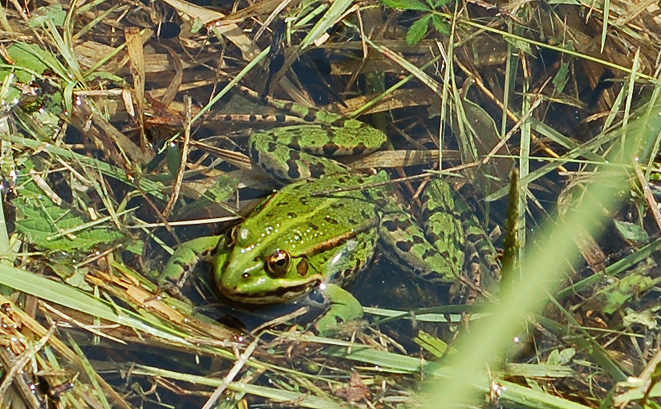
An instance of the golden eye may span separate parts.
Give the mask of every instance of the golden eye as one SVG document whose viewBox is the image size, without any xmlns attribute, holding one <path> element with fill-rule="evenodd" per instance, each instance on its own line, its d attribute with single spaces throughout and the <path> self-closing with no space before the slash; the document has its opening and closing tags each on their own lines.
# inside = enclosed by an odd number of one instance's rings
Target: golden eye
<svg viewBox="0 0 661 409">
<path fill-rule="evenodd" d="M 285 275 L 289 268 L 291 260 L 289 253 L 286 250 L 278 249 L 268 256 L 266 260 L 266 270 L 269 275 L 275 278 L 281 277 Z"/>
</svg>

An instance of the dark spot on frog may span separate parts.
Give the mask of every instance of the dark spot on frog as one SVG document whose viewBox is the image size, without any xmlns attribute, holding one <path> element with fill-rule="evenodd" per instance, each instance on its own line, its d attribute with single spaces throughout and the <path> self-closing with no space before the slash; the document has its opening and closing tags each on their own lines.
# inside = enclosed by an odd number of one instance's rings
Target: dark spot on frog
<svg viewBox="0 0 661 409">
<path fill-rule="evenodd" d="M 361 210 L 361 216 L 365 219 L 369 219 L 371 216 L 366 210 L 362 209 Z"/>
<path fill-rule="evenodd" d="M 344 281 L 340 284 L 346 284 L 350 280 L 354 278 L 356 274 L 362 270 L 361 266 L 362 266 L 361 260 L 357 259 L 355 263 L 355 265 L 353 269 L 347 269 L 341 272 L 341 276 L 340 279 Z"/>
<path fill-rule="evenodd" d="M 298 141 L 298 139 L 292 139 L 288 144 L 289 147 L 297 152 L 301 150 L 300 145 Z"/>
<path fill-rule="evenodd" d="M 349 224 L 354 225 L 358 225 L 358 222 L 356 220 L 352 219 L 348 219 Z"/>
<path fill-rule="evenodd" d="M 347 182 L 347 181 L 346 177 L 342 176 L 343 177 L 338 178 L 338 182 L 343 184 Z"/>
<path fill-rule="evenodd" d="M 296 218 L 297 216 L 297 214 L 293 212 L 288 212 L 287 214 L 290 219 Z"/>
<path fill-rule="evenodd" d="M 275 142 L 271 141 L 272 142 L 268 142 L 267 147 L 267 151 L 269 152 L 273 152 L 277 149 L 278 145 Z"/>
<path fill-rule="evenodd" d="M 232 119 L 232 115 L 228 114 L 229 115 L 225 115 L 224 118 L 225 121 L 231 121 Z"/>
<path fill-rule="evenodd" d="M 383 227 L 385 227 L 388 231 L 392 232 L 396 230 L 397 230 L 397 225 L 392 221 L 390 220 L 383 223 Z"/>
<path fill-rule="evenodd" d="M 406 218 L 407 219 L 398 219 L 397 222 L 398 227 L 402 230 L 406 230 L 412 226 L 412 223 L 410 219 Z"/>
<path fill-rule="evenodd" d="M 314 164 L 310 164 L 309 167 L 310 171 L 310 175 L 313 177 L 318 178 L 325 174 L 325 167 L 320 163 L 316 163 Z"/>
<path fill-rule="evenodd" d="M 424 261 L 425 260 L 434 256 L 436 253 L 437 252 L 432 249 L 428 249 L 423 253 L 422 257 Z"/>
<path fill-rule="evenodd" d="M 402 251 L 406 251 L 406 252 L 410 251 L 413 246 L 413 243 L 408 241 L 399 241 L 396 243 L 396 247 Z"/>
<path fill-rule="evenodd" d="M 411 225 L 412 224 L 410 220 L 406 219 L 397 219 L 395 220 L 389 220 L 383 223 L 384 227 L 386 227 L 387 230 L 391 232 L 398 230 L 406 231 Z"/>
<path fill-rule="evenodd" d="M 296 268 L 298 275 L 303 277 L 307 275 L 309 269 L 309 265 L 306 259 L 302 259 L 298 264 Z"/>
<path fill-rule="evenodd" d="M 433 243 L 438 241 L 439 239 L 439 238 L 436 234 L 431 231 L 427 231 L 427 237 L 429 241 Z"/>
<path fill-rule="evenodd" d="M 417 235 L 413 236 L 412 235 L 413 242 L 416 244 L 420 244 L 424 242 L 424 239 L 421 237 Z"/>
<path fill-rule="evenodd" d="M 339 222 L 335 219 L 330 216 L 325 216 L 325 219 L 328 223 L 333 224 L 338 224 Z"/>
<path fill-rule="evenodd" d="M 289 154 L 290 160 L 300 160 L 301 158 L 300 151 L 295 150 L 291 150 Z"/>
<path fill-rule="evenodd" d="M 310 110 L 304 117 L 303 119 L 306 121 L 310 122 L 314 122 L 316 119 L 316 113 L 314 110 Z"/>
<path fill-rule="evenodd" d="M 288 160 L 287 163 L 288 169 L 287 174 L 289 178 L 293 179 L 297 179 L 301 177 L 301 174 L 295 161 L 291 160 Z"/>
<path fill-rule="evenodd" d="M 366 151 L 367 149 L 366 145 L 364 143 L 360 143 L 354 147 L 352 153 L 354 155 L 360 155 Z"/>
<path fill-rule="evenodd" d="M 319 228 L 316 224 L 310 223 L 308 225 L 310 229 L 317 231 L 319 230 Z"/>
<path fill-rule="evenodd" d="M 286 102 L 283 106 L 283 110 L 287 112 L 289 112 L 291 111 L 293 107 L 293 103 L 291 102 Z"/>
<path fill-rule="evenodd" d="M 339 150 L 339 146 L 334 143 L 330 142 L 332 143 L 328 143 L 323 146 L 323 154 L 328 156 L 332 156 L 333 155 Z"/>
<path fill-rule="evenodd" d="M 482 237 L 481 235 L 473 233 L 468 233 L 466 237 L 466 241 L 470 243 L 476 243 L 480 241 L 481 241 Z"/>
<path fill-rule="evenodd" d="M 380 196 L 378 197 L 374 197 L 374 201 L 377 206 L 377 207 L 381 208 L 386 206 L 388 203 L 384 196 Z"/>
<path fill-rule="evenodd" d="M 259 163 L 259 151 L 254 144 L 251 144 L 250 149 L 250 155 L 253 160 L 258 163 Z"/>
<path fill-rule="evenodd" d="M 468 262 L 471 263 L 479 263 L 480 261 L 479 255 L 475 252 L 472 252 L 470 255 Z"/>
<path fill-rule="evenodd" d="M 286 116 L 283 114 L 279 114 L 275 115 L 276 122 L 281 123 L 282 123 L 286 121 Z"/>
<path fill-rule="evenodd" d="M 257 118 L 255 114 L 250 114 L 249 117 L 249 122 L 253 123 L 257 121 Z"/>
</svg>

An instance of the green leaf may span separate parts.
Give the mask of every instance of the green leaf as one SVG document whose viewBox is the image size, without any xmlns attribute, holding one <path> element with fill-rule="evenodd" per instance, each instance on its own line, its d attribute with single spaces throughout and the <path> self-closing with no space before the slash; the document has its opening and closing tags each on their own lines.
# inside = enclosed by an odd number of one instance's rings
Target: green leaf
<svg viewBox="0 0 661 409">
<path fill-rule="evenodd" d="M 28 23 L 29 27 L 38 27 L 44 25 L 48 21 L 52 21 L 56 27 L 62 27 L 64 23 L 66 16 L 66 12 L 62 8 L 60 4 L 54 4 L 54 5 L 42 7 L 37 8 L 33 13 Z"/>
<path fill-rule="evenodd" d="M 440 339 L 430 334 L 420 330 L 418 334 L 414 340 L 414 342 L 438 358 L 441 358 L 446 355 L 448 348 L 450 348 L 449 354 L 456 354 L 457 350 L 450 347 L 447 343 Z"/>
<path fill-rule="evenodd" d="M 21 216 L 16 222 L 17 230 L 24 234 L 27 241 L 40 248 L 52 251 L 74 252 L 79 251 L 87 253 L 93 250 L 95 246 L 117 242 L 125 237 L 122 233 L 104 226 L 95 225 L 86 221 L 76 208 L 66 208 L 64 204 L 59 205 L 53 202 L 32 180 L 20 188 L 20 195 L 13 202 Z M 66 235 L 62 232 L 71 232 Z"/>
<path fill-rule="evenodd" d="M 531 44 L 522 39 L 505 37 L 505 41 L 506 41 L 514 46 L 515 48 L 520 50 L 531 56 L 535 56 L 533 55 Z"/>
<path fill-rule="evenodd" d="M 68 113 L 72 113 L 73 111 L 73 92 L 76 85 L 76 82 L 68 82 L 63 92 L 63 95 L 64 105 Z"/>
<path fill-rule="evenodd" d="M 94 71 L 84 78 L 89 81 L 98 80 L 108 80 L 121 87 L 126 85 L 126 81 L 120 77 L 115 74 L 103 71 Z"/>
<path fill-rule="evenodd" d="M 448 23 L 442 18 L 438 15 L 434 14 L 431 19 L 432 23 L 437 31 L 440 33 L 445 34 L 449 34 L 450 32 L 450 27 Z"/>
<path fill-rule="evenodd" d="M 553 365 L 565 365 L 569 363 L 574 356 L 575 356 L 576 352 L 574 348 L 566 348 L 562 350 L 555 349 L 550 353 L 547 359 L 547 363 Z"/>
<path fill-rule="evenodd" d="M 2 81 L 2 85 L 0 88 L 0 105 L 6 107 L 12 107 L 18 103 L 20 99 L 21 95 L 21 91 L 17 88 L 11 85 L 16 82 L 16 77 L 7 75 L 3 76 L 2 74 L 8 74 L 8 72 L 4 72 L 0 71 L 0 77 Z"/>
<path fill-rule="evenodd" d="M 639 324 L 644 326 L 648 328 L 649 330 L 653 330 L 659 327 L 656 320 L 656 314 L 648 309 L 641 311 L 635 311 L 631 309 L 627 308 L 625 310 L 626 314 L 622 319 L 622 323 L 627 327 L 635 324 Z"/>
<path fill-rule="evenodd" d="M 635 272 L 626 276 L 620 280 L 606 287 L 590 299 L 590 306 L 601 307 L 600 310 L 608 314 L 612 314 L 620 308 L 625 303 L 634 297 L 659 283 L 659 278 L 651 278 L 639 272 Z"/>
<path fill-rule="evenodd" d="M 614 226 L 623 239 L 630 243 L 636 244 L 645 243 L 649 242 L 649 236 L 647 232 L 639 225 L 631 222 L 622 221 L 615 219 L 614 222 Z"/>
<path fill-rule="evenodd" d="M 403 10 L 431 11 L 431 8 L 427 5 L 416 0 L 381 0 L 383 4 L 388 7 Z"/>
<path fill-rule="evenodd" d="M 180 145 L 174 144 L 167 146 L 166 151 L 166 161 L 169 174 L 174 178 L 176 177 L 180 169 L 181 165 L 181 155 L 182 151 Z"/>
<path fill-rule="evenodd" d="M 557 92 L 562 93 L 566 84 L 567 84 L 569 77 L 569 64 L 565 62 L 560 65 L 558 71 L 554 77 L 552 82 Z"/>
<path fill-rule="evenodd" d="M 427 15 L 422 18 L 414 23 L 409 29 L 406 36 L 406 41 L 408 45 L 414 45 L 418 43 L 427 33 L 430 19 L 431 19 L 431 15 Z"/>
<path fill-rule="evenodd" d="M 25 83 L 29 83 L 33 77 L 31 73 L 35 73 L 39 74 L 46 70 L 47 66 L 42 60 L 39 55 L 45 52 L 36 45 L 18 42 L 9 47 L 8 51 L 10 56 L 14 62 L 13 66 L 16 68 L 15 74 L 18 82 Z"/>
</svg>

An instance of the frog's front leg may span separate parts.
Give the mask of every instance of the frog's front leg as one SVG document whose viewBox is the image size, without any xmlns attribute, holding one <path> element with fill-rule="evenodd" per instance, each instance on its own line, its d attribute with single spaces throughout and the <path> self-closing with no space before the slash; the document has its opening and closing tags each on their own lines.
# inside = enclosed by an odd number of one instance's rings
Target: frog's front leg
<svg viewBox="0 0 661 409">
<path fill-rule="evenodd" d="M 217 252 L 217 249 L 225 247 L 226 235 L 201 237 L 181 244 L 175 251 L 168 261 L 162 272 L 158 278 L 158 286 L 164 289 L 175 291 L 181 287 L 198 263 L 202 260 L 207 260 L 216 255 L 222 257 L 223 252 Z"/>
<path fill-rule="evenodd" d="M 337 285 L 333 284 L 327 284 L 323 294 L 329 300 L 330 308 L 315 322 L 315 327 L 323 337 L 339 330 L 341 324 L 361 318 L 363 315 L 363 310 L 361 304 L 351 293 Z"/>
</svg>

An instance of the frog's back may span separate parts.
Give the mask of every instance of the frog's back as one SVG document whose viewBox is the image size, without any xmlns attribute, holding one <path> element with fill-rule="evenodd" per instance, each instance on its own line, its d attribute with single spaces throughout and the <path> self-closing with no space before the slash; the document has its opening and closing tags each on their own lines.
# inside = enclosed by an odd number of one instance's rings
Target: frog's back
<svg viewBox="0 0 661 409">
<path fill-rule="evenodd" d="M 343 239 L 375 226 L 379 222 L 375 203 L 361 190 L 335 192 L 339 188 L 349 186 L 358 186 L 370 183 L 371 178 L 349 173 L 342 173 L 324 177 L 320 179 L 301 181 L 287 186 L 264 202 L 253 211 L 250 218 L 241 226 L 251 232 L 252 241 L 244 244 L 253 248 L 262 247 L 269 248 L 275 246 L 288 249 L 294 258 L 298 254 L 308 254 L 317 248 L 321 251 Z"/>
</svg>

